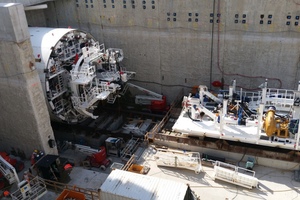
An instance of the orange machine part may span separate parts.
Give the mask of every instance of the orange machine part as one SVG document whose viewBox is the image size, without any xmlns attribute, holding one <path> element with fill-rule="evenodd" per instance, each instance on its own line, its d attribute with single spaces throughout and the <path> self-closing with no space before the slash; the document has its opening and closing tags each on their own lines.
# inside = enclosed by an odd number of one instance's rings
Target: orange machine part
<svg viewBox="0 0 300 200">
<path fill-rule="evenodd" d="M 267 136 L 271 137 L 274 133 L 275 132 L 277 131 L 276 127 L 275 112 L 274 110 L 268 110 L 266 114 L 265 120 L 264 123 L 264 128 L 265 132 L 267 135 Z"/>
</svg>

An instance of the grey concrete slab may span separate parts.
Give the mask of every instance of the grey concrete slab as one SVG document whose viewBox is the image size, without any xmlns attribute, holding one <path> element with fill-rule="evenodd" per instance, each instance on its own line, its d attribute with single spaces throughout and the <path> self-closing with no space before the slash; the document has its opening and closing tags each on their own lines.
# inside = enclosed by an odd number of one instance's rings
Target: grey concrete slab
<svg viewBox="0 0 300 200">
<path fill-rule="evenodd" d="M 22 4 L 14 3 L 0 3 L 0 19 L 1 17 L 0 26 L 0 40 L 10 41 L 17 42 L 22 42 L 30 38 L 27 21 L 24 10 L 24 6 Z"/>
<path fill-rule="evenodd" d="M 96 170 L 93 170 L 85 169 L 81 167 L 74 167 L 70 175 L 71 181 L 67 184 L 71 185 L 76 186 L 94 191 L 97 191 L 106 179 L 108 177 L 108 173 L 106 173 L 100 172 L 100 169 Z"/>
<path fill-rule="evenodd" d="M 286 199 L 300 199 L 300 182 L 293 181 L 293 169 L 289 170 L 284 170 L 256 165 L 253 169 L 256 173 L 255 177 L 259 178 L 259 188 L 248 189 L 225 182 L 219 180 L 215 181 L 213 179 L 213 168 L 211 167 L 203 166 L 203 172 L 199 174 L 195 174 L 193 170 L 186 170 L 164 167 L 157 167 L 154 157 L 154 151 L 150 148 L 145 151 L 143 159 L 141 159 L 141 163 L 150 166 L 150 170 L 147 175 L 183 182 L 190 185 L 191 189 L 199 196 L 201 200 L 222 199 L 238 199 L 242 200 L 261 199 L 273 200 Z"/>
</svg>

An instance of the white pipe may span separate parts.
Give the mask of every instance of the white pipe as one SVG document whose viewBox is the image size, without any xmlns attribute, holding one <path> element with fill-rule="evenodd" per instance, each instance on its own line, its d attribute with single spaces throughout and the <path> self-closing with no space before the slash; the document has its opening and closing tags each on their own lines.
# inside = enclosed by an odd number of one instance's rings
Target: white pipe
<svg viewBox="0 0 300 200">
<path fill-rule="evenodd" d="M 266 101 L 267 89 L 265 86 L 263 89 L 262 87 L 262 98 L 261 103 L 266 104 Z"/>
<path fill-rule="evenodd" d="M 198 88 L 199 92 L 199 96 L 200 104 L 204 105 L 204 101 L 203 103 L 204 97 L 203 98 L 204 94 L 203 90 L 204 92 L 203 86 L 200 85 Z"/>
<path fill-rule="evenodd" d="M 229 86 L 229 100 L 231 103 L 233 96 L 233 86 Z"/>
<path fill-rule="evenodd" d="M 300 130 L 300 124 L 298 121 L 298 130 L 296 142 L 295 147 L 296 150 L 299 150 L 299 144 Z"/>
<path fill-rule="evenodd" d="M 223 113 L 226 117 L 227 113 L 227 109 L 228 101 L 229 100 L 225 99 L 223 101 Z"/>
<path fill-rule="evenodd" d="M 220 138 L 222 138 L 223 134 L 224 119 L 225 116 L 224 115 L 222 111 L 222 109 L 219 110 L 220 125 Z"/>
<path fill-rule="evenodd" d="M 47 9 L 48 8 L 47 4 L 42 4 L 40 5 L 30 6 L 24 7 L 24 10 L 27 11 L 34 10 Z"/>
<path fill-rule="evenodd" d="M 234 92 L 236 92 L 236 80 L 233 80 L 233 85 L 232 83 L 233 91 Z"/>
<path fill-rule="evenodd" d="M 258 115 L 258 119 L 257 134 L 257 144 L 260 138 L 261 129 L 262 119 L 264 107 L 264 104 L 260 104 L 259 107 Z"/>
<path fill-rule="evenodd" d="M 241 102 L 243 98 L 243 92 L 242 94 L 243 90 L 244 89 L 240 88 L 240 98 Z"/>
<path fill-rule="evenodd" d="M 2 3 L 1 3 L 3 6 L 4 7 L 8 7 L 16 5 L 18 3 L 8 3 L 3 5 Z"/>
</svg>

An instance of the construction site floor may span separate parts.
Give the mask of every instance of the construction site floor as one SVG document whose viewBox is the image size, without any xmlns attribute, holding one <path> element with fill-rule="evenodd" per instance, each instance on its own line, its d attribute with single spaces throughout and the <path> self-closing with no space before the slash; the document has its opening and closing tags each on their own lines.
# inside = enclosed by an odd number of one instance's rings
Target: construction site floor
<svg viewBox="0 0 300 200">
<path fill-rule="evenodd" d="M 189 185 L 198 197 L 202 200 L 250 200 L 254 199 L 267 200 L 280 200 L 284 199 L 295 200 L 300 200 L 300 182 L 294 181 L 294 171 L 299 169 L 283 170 L 256 165 L 253 170 L 256 172 L 255 176 L 259 181 L 259 188 L 248 189 L 218 180 L 215 181 L 212 179 L 213 175 L 213 167 L 207 166 L 203 166 L 203 172 L 196 174 L 193 170 L 180 169 L 165 167 L 157 167 L 154 156 L 156 151 L 153 148 L 149 147 L 144 152 L 138 160 L 138 164 L 150 167 L 150 169 L 146 176 L 151 176 L 182 182 Z M 109 167 L 104 171 L 97 168 L 92 168 L 90 169 L 84 168 L 79 164 L 82 159 L 82 155 L 72 150 L 68 150 L 60 156 L 69 157 L 75 160 L 75 166 L 70 174 L 71 180 L 68 184 L 71 185 L 97 191 L 101 186 L 110 173 L 111 169 Z M 60 194 L 50 191 L 40 199 L 45 200 L 49 200 L 56 199 Z M 111 157 L 114 162 L 122 162 L 115 157 Z M 240 163 L 241 167 L 245 165 L 245 163 Z"/>
</svg>

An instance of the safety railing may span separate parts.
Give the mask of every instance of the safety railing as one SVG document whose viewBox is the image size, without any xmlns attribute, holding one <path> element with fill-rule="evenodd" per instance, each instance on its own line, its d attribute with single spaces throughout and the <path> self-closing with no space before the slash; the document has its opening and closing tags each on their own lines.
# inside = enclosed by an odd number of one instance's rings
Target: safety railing
<svg viewBox="0 0 300 200">
<path fill-rule="evenodd" d="M 183 89 L 182 89 L 177 96 L 170 106 L 169 110 L 168 111 L 162 120 L 151 129 L 151 131 L 147 132 L 144 137 L 145 140 L 149 142 L 154 142 L 155 137 L 161 130 L 168 121 L 170 119 L 172 110 L 180 103 L 183 95 Z"/>
<path fill-rule="evenodd" d="M 44 180 L 37 176 L 35 177 L 29 181 L 24 181 L 20 183 L 19 182 L 20 188 L 11 194 L 11 196 L 13 200 L 33 200 L 38 199 L 44 195 L 47 191 L 46 186 Z"/>
<path fill-rule="evenodd" d="M 231 164 L 218 161 L 216 161 L 214 167 L 214 179 L 217 179 L 237 185 L 251 189 L 258 186 L 258 180 L 255 176 L 255 171 L 250 170 L 236 166 L 232 165 Z"/>
<path fill-rule="evenodd" d="M 100 190 L 92 190 L 79 187 L 58 182 L 45 179 L 44 178 L 44 182 L 47 187 L 47 189 L 55 192 L 56 193 L 60 193 L 65 189 L 71 190 L 72 191 L 79 192 L 85 195 L 85 198 L 88 200 L 100 200 Z"/>
</svg>

